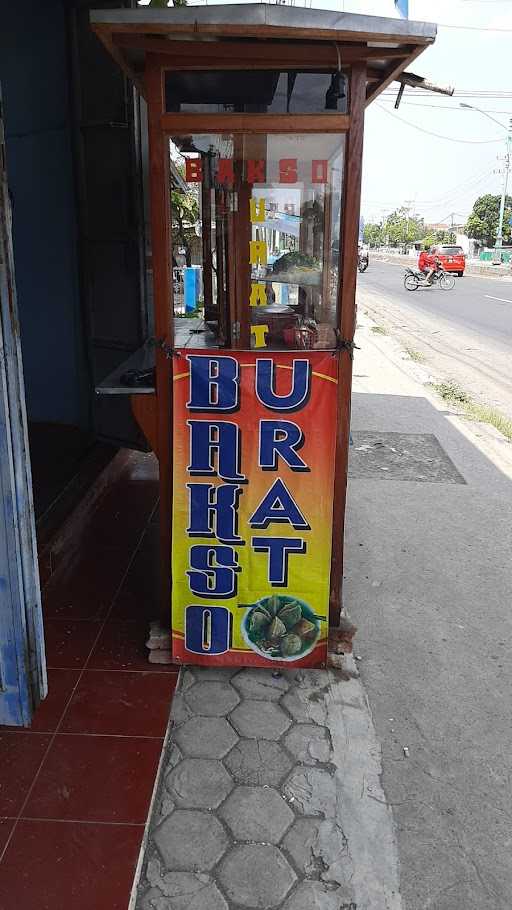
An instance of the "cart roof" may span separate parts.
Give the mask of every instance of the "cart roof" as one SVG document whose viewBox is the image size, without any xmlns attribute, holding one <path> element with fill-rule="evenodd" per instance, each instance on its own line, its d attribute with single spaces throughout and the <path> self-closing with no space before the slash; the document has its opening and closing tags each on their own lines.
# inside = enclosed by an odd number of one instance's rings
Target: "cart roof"
<svg viewBox="0 0 512 910">
<path fill-rule="evenodd" d="M 343 67 L 362 60 L 368 65 L 367 103 L 371 102 L 391 81 L 398 79 L 410 63 L 436 39 L 436 25 L 428 23 L 274 4 L 251 3 L 247 4 L 104 10 L 91 10 L 90 17 L 92 27 L 116 61 L 142 91 L 140 76 L 144 69 L 146 53 L 151 52 L 169 55 L 170 59 L 181 44 L 192 36 L 195 42 L 212 42 L 223 40 L 253 41 L 247 44 L 247 66 L 253 68 L 252 52 L 258 39 L 264 39 L 265 46 L 279 41 L 300 42 L 301 57 L 312 64 L 317 63 L 317 54 L 322 48 L 322 63 L 332 54 L 332 66 L 337 66 L 339 50 Z M 190 57 L 195 54 L 191 46 Z"/>
</svg>

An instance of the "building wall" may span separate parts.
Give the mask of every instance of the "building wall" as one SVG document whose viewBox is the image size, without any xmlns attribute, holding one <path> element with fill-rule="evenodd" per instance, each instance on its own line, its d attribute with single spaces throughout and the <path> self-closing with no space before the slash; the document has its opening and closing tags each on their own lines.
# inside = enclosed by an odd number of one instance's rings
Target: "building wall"
<svg viewBox="0 0 512 910">
<path fill-rule="evenodd" d="M 0 0 L 0 80 L 3 88 L 9 182 L 13 212 L 13 238 L 28 414 L 30 420 L 66 423 L 86 428 L 88 423 L 89 397 L 84 338 L 79 304 L 75 198 L 69 113 L 68 55 L 65 10 L 63 0 Z"/>
</svg>

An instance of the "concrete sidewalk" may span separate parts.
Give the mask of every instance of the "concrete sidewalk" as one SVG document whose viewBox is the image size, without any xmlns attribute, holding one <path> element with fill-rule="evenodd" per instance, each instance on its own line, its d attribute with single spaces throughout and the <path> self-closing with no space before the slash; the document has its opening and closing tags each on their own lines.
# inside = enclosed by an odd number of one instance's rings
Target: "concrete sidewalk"
<svg viewBox="0 0 512 910">
<path fill-rule="evenodd" d="M 401 895 L 407 910 L 508 910 L 512 904 L 512 866 L 510 859 L 512 808 L 511 778 L 512 668 L 510 645 L 512 638 L 512 445 L 493 429 L 453 415 L 422 384 L 427 374 L 402 353 L 394 339 L 373 334 L 367 319 L 358 330 L 353 403 L 353 445 L 348 504 L 345 601 L 358 628 L 356 649 L 363 657 L 360 666 L 383 752 L 384 789 L 397 825 L 401 873 Z"/>
<path fill-rule="evenodd" d="M 288 671 L 275 678 L 270 671 L 193 669 L 182 672 L 163 758 L 160 778 L 131 907 L 140 910 L 314 910 L 509 910 L 512 885 L 510 850 L 512 808 L 510 731 L 512 726 L 511 601 L 512 447 L 490 428 L 470 424 L 448 412 L 425 391 L 423 369 L 407 360 L 394 339 L 374 335 L 362 316 L 356 353 L 346 559 L 345 604 L 358 627 L 356 654 L 361 655 L 362 679 L 343 680 L 335 671 Z"/>
<path fill-rule="evenodd" d="M 140 883 L 131 903 L 139 910 L 230 910 L 281 908 L 285 910 L 400 910 L 397 857 L 391 817 L 380 783 L 380 753 L 363 689 L 358 679 L 343 680 L 337 671 L 285 671 L 275 677 L 270 670 L 212 670 L 197 668 L 182 671 L 179 689 L 173 700 L 172 719 L 144 855 Z"/>
</svg>

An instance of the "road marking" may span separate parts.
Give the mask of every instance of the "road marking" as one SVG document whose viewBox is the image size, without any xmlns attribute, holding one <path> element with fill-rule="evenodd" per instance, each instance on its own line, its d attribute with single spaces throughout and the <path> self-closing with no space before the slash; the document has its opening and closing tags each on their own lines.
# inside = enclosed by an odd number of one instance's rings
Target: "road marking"
<svg viewBox="0 0 512 910">
<path fill-rule="evenodd" d="M 485 295 L 486 299 L 491 299 L 502 302 L 511 303 L 512 305 L 512 300 L 503 298 L 496 297 L 491 295 Z"/>
</svg>

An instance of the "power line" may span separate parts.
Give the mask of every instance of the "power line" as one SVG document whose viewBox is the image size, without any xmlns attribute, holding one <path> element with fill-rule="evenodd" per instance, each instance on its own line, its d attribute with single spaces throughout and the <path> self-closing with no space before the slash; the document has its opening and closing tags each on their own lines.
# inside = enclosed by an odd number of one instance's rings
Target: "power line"
<svg viewBox="0 0 512 910">
<path fill-rule="evenodd" d="M 466 144 L 484 144 L 499 143 L 503 142 L 502 138 L 479 140 L 463 139 L 446 136 L 427 130 L 403 118 L 389 110 L 381 104 L 376 103 L 377 107 L 382 110 L 390 116 L 415 129 L 423 133 L 443 140 Z"/>
<path fill-rule="evenodd" d="M 505 89 L 485 88 L 476 89 L 464 88 L 457 88 L 457 95 L 466 95 L 470 98 L 480 98 L 484 96 L 495 97 L 499 98 L 504 97 L 510 97 L 512 92 Z M 418 90 L 409 85 L 405 86 L 405 94 L 409 95 L 413 94 L 416 95 Z M 438 92 L 431 91 L 433 89 L 422 89 L 422 95 L 438 95 Z M 382 94 L 393 94 L 393 88 L 386 88 Z"/>
<path fill-rule="evenodd" d="M 482 182 L 492 175 L 492 172 L 487 169 L 483 172 L 478 172 L 468 177 L 463 181 L 448 190 L 436 199 L 430 200 L 413 200 L 415 207 L 435 209 L 435 208 L 444 207 L 455 204 L 462 196 L 474 191 Z M 362 201 L 365 206 L 372 206 L 384 209 L 396 207 L 396 200 L 384 200 L 368 199 L 364 197 Z"/>
<path fill-rule="evenodd" d="M 503 33 L 505 34 L 512 33 L 512 28 L 498 28 L 486 27 L 472 26 L 456 25 L 441 23 L 430 23 L 435 24 L 440 28 L 444 28 L 456 30 L 467 30 L 481 32 Z"/>
<path fill-rule="evenodd" d="M 402 100 L 401 106 L 406 105 L 412 107 L 419 107 L 443 110 L 453 110 L 461 113 L 463 112 L 459 106 L 447 104 L 429 104 L 427 103 Z M 486 113 L 491 113 L 500 114 L 504 116 L 512 116 L 512 111 L 493 110 L 493 109 L 482 108 L 481 110 Z M 388 100 L 393 100 L 393 97 Z"/>
<path fill-rule="evenodd" d="M 483 172 L 479 172 L 470 176 L 463 181 L 448 190 L 439 197 L 433 200 L 420 200 L 416 202 L 417 205 L 438 206 L 448 204 L 457 197 L 459 193 L 465 192 L 485 179 L 490 176 L 492 172 L 487 169 Z"/>
<path fill-rule="evenodd" d="M 483 90 L 479 92 L 461 89 L 457 89 L 454 96 L 464 98 L 476 98 L 481 99 L 506 101 L 512 98 L 512 92 L 497 90 Z M 413 89 L 404 93 L 404 98 L 419 97 L 435 98 L 439 99 L 439 94 L 431 91 L 422 90 L 420 96 L 417 90 Z M 381 97 L 396 97 L 396 90 L 392 88 L 388 88 L 381 93 Z"/>
</svg>

